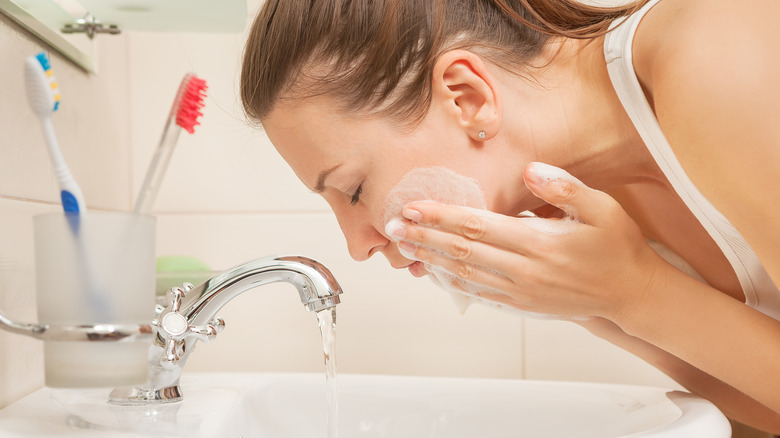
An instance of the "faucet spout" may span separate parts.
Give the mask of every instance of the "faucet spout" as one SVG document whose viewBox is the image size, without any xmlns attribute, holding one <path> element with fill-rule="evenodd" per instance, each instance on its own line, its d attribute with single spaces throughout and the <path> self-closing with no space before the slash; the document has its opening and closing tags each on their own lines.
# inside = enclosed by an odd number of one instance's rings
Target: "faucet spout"
<svg viewBox="0 0 780 438">
<path fill-rule="evenodd" d="M 332 307 L 340 303 L 341 288 L 332 274 L 325 266 L 310 258 L 299 256 L 281 256 L 256 260 L 236 267 L 205 282 L 189 291 L 182 304 L 181 312 L 192 325 L 201 326 L 209 323 L 226 303 L 247 290 L 260 286 L 276 282 L 289 282 L 297 288 L 301 301 L 307 311 L 317 311 Z"/>
<path fill-rule="evenodd" d="M 195 287 L 187 284 L 179 288 L 173 288 L 167 293 L 170 303 L 167 307 L 157 306 L 155 318 L 152 325 L 156 335 L 149 351 L 148 383 L 134 388 L 117 388 L 110 395 L 110 402 L 119 405 L 132 405 L 176 402 L 182 399 L 179 381 L 186 360 L 193 350 L 197 339 L 209 343 L 222 329 L 225 323 L 215 314 L 230 301 L 244 292 L 262 285 L 278 282 L 289 282 L 297 288 L 302 303 L 307 311 L 319 311 L 333 307 L 340 303 L 341 288 L 332 274 L 325 266 L 310 258 L 299 256 L 280 256 L 260 259 L 237 266 Z"/>
</svg>

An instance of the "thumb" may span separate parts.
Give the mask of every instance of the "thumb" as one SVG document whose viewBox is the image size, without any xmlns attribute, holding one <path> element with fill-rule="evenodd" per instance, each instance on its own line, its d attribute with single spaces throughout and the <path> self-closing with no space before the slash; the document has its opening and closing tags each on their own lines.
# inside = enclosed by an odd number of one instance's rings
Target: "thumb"
<svg viewBox="0 0 780 438">
<path fill-rule="evenodd" d="M 559 208 L 572 217 L 586 223 L 595 225 L 604 220 L 615 207 L 620 208 L 616 201 L 607 194 L 589 187 L 563 169 L 538 162 L 530 162 L 524 170 L 524 180 L 527 187 L 539 198 Z"/>
</svg>

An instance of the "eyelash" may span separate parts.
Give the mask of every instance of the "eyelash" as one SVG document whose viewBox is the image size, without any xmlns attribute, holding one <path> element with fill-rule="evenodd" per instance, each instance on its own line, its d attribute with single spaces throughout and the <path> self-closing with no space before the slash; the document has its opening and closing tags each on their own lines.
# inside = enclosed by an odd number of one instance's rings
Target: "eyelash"
<svg viewBox="0 0 780 438">
<path fill-rule="evenodd" d="M 350 205 L 354 206 L 355 205 L 359 202 L 360 196 L 362 192 L 362 185 L 360 185 L 355 192 L 351 199 Z"/>
</svg>

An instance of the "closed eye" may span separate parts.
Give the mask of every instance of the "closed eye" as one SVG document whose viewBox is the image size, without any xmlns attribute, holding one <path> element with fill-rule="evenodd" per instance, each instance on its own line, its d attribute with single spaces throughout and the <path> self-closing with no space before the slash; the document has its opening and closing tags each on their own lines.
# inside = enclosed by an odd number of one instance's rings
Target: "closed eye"
<svg viewBox="0 0 780 438">
<path fill-rule="evenodd" d="M 362 185 L 360 185 L 355 192 L 351 199 L 350 205 L 354 206 L 355 205 L 359 202 L 360 196 L 362 192 Z"/>
</svg>

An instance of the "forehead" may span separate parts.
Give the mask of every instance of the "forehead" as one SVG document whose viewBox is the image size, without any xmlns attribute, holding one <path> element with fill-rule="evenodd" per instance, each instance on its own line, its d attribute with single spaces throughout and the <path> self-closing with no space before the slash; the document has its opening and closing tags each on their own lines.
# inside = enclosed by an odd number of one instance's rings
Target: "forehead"
<svg viewBox="0 0 780 438">
<path fill-rule="evenodd" d="M 327 134 L 341 123 L 338 116 L 323 101 L 312 99 L 300 101 L 282 101 L 276 105 L 267 117 L 263 121 L 263 125 L 268 136 L 277 148 L 284 148 L 292 143 L 317 143 L 312 140 Z"/>
<path fill-rule="evenodd" d="M 362 117 L 358 115 L 346 115 L 338 111 L 324 98 L 318 97 L 295 102 L 283 102 L 276 106 L 263 121 L 265 131 L 277 150 L 308 187 L 313 188 L 316 184 L 316 174 L 343 162 L 367 159 L 382 153 L 385 143 L 392 142 L 395 137 L 389 130 L 389 125 L 378 118 Z"/>
<path fill-rule="evenodd" d="M 270 140 L 279 153 L 297 173 L 299 177 L 303 177 L 307 166 L 315 162 L 320 162 L 337 152 L 337 144 L 338 132 L 343 123 L 326 106 L 312 100 L 307 100 L 302 102 L 278 104 L 263 121 L 264 128 Z M 307 185 L 311 181 L 302 178 Z"/>
</svg>

